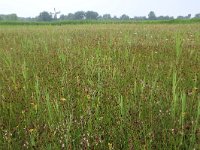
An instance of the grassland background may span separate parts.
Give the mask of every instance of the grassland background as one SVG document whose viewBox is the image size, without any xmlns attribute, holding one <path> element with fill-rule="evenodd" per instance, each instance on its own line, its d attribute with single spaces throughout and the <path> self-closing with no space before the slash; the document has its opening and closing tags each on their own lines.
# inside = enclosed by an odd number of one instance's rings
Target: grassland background
<svg viewBox="0 0 200 150">
<path fill-rule="evenodd" d="M 18 20 L 14 21 L 0 20 L 0 25 L 36 25 L 72 25 L 89 24 L 125 24 L 193 24 L 200 23 L 200 19 L 196 18 L 192 18 L 194 19 L 182 19 L 164 20 L 58 20 L 42 22 L 43 21 L 22 21 Z"/>
<path fill-rule="evenodd" d="M 200 149 L 200 96 L 199 92 L 200 82 L 200 26 L 197 22 L 192 24 L 111 24 L 48 26 L 0 26 L 0 118 L 0 149 L 116 149 Z"/>
</svg>

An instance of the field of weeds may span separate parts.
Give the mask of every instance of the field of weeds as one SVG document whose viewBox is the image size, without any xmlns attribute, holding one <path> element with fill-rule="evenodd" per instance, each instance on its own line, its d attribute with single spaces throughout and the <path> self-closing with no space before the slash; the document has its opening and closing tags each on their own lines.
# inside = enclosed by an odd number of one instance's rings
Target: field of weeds
<svg viewBox="0 0 200 150">
<path fill-rule="evenodd" d="M 200 149 L 200 24 L 176 24 L 172 25 L 156 24 L 121 24 L 108 25 L 77 25 L 55 26 L 0 26 L 0 149 L 88 149 L 106 149 L 110 150 L 125 149 L 163 149 Z"/>
</svg>

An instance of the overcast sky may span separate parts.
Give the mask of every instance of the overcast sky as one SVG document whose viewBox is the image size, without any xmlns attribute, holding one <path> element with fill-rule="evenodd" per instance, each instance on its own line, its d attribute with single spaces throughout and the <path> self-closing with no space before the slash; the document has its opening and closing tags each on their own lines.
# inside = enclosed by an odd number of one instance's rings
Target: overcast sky
<svg viewBox="0 0 200 150">
<path fill-rule="evenodd" d="M 162 15 L 176 16 L 181 15 L 185 16 L 189 14 L 193 16 L 198 13 L 200 13 L 200 0 L 0 0 L 0 14 L 5 14 L 16 13 L 20 17 L 33 17 L 38 16 L 39 13 L 45 10 L 46 11 L 53 12 L 54 7 L 63 14 L 73 13 L 79 10 L 87 11 L 88 10 L 92 10 L 97 12 L 101 15 L 106 13 L 110 13 L 113 17 L 115 15 L 119 17 L 123 14 L 127 14 L 131 17 L 138 16 L 147 16 L 150 11 L 153 10 L 157 16 Z"/>
</svg>

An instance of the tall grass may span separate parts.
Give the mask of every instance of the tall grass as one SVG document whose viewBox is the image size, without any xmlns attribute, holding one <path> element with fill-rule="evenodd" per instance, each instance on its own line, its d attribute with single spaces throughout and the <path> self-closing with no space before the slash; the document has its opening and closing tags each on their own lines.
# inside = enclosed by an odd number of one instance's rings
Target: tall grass
<svg viewBox="0 0 200 150">
<path fill-rule="evenodd" d="M 67 20 L 49 21 L 45 22 L 37 21 L 6 21 L 4 20 L 0 21 L 0 25 L 12 25 L 10 26 L 17 25 L 26 25 L 24 26 L 31 25 L 37 25 L 35 26 L 42 25 L 77 25 L 83 24 L 81 25 L 90 24 L 193 24 L 200 23 L 200 19 L 194 18 L 192 19 L 182 19 L 164 20 Z"/>
<path fill-rule="evenodd" d="M 200 28 L 198 24 L 175 25 L 157 24 L 119 24 L 91 25 L 44 26 L 1 26 L 0 31 L 0 112 L 0 145 L 2 149 L 127 149 L 199 149 L 200 142 L 200 100 L 199 91 L 200 83 L 199 79 L 200 65 L 199 36 Z"/>
</svg>

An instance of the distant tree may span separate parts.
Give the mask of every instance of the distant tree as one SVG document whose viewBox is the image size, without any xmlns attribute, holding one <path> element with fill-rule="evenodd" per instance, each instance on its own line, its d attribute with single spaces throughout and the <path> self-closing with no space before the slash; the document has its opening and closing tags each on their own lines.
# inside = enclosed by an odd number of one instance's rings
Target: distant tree
<svg viewBox="0 0 200 150">
<path fill-rule="evenodd" d="M 66 16 L 63 14 L 60 15 L 60 20 L 66 20 Z"/>
<path fill-rule="evenodd" d="M 100 14 L 97 18 L 98 20 L 102 20 L 103 18 Z"/>
<path fill-rule="evenodd" d="M 190 19 L 191 18 L 191 14 L 186 15 L 188 16 L 177 16 L 177 19 Z"/>
<path fill-rule="evenodd" d="M 191 14 L 188 14 L 187 19 L 191 19 Z"/>
<path fill-rule="evenodd" d="M 128 15 L 124 14 L 119 18 L 122 20 L 129 20 L 130 18 Z"/>
<path fill-rule="evenodd" d="M 196 14 L 194 18 L 200 18 L 200 13 L 199 13 L 197 14 Z"/>
<path fill-rule="evenodd" d="M 18 20 L 21 21 L 25 21 L 29 22 L 33 21 L 37 21 L 36 18 L 26 17 L 18 17 Z"/>
<path fill-rule="evenodd" d="M 115 16 L 111 19 L 118 20 L 118 18 L 119 17 Z"/>
<path fill-rule="evenodd" d="M 173 20 L 174 18 L 173 17 L 165 16 L 160 16 L 156 18 L 158 19 L 156 20 Z"/>
<path fill-rule="evenodd" d="M 102 18 L 108 20 L 106 19 L 111 19 L 111 15 L 109 14 L 104 14 Z"/>
<path fill-rule="evenodd" d="M 83 11 L 78 11 L 74 13 L 74 19 L 77 20 L 83 20 L 85 17 L 85 12 Z"/>
<path fill-rule="evenodd" d="M 184 19 L 184 16 L 177 16 L 177 19 Z"/>
<path fill-rule="evenodd" d="M 63 14 L 60 15 L 60 20 L 65 20 L 65 15 Z"/>
<path fill-rule="evenodd" d="M 0 16 L 0 20 L 3 20 L 3 18 L 4 17 Z"/>
<path fill-rule="evenodd" d="M 4 16 L 4 20 L 12 20 L 13 21 L 18 20 L 17 14 L 9 14 Z"/>
<path fill-rule="evenodd" d="M 91 11 L 87 11 L 85 14 L 86 19 L 92 20 L 90 19 L 95 20 L 98 18 L 99 14 L 97 12 Z"/>
<path fill-rule="evenodd" d="M 51 21 L 52 19 L 52 15 L 46 11 L 44 11 L 40 13 L 38 17 L 38 20 L 41 21 Z"/>
<path fill-rule="evenodd" d="M 150 11 L 148 15 L 148 19 L 151 20 L 156 20 L 157 19 L 155 14 L 154 11 Z"/>
<path fill-rule="evenodd" d="M 75 18 L 73 13 L 69 13 L 66 17 L 67 20 L 74 20 Z"/>
<path fill-rule="evenodd" d="M 133 19 L 133 20 L 137 20 L 141 21 L 142 20 L 147 20 L 146 16 L 139 16 L 137 17 L 136 15 Z"/>
<path fill-rule="evenodd" d="M 157 17 L 157 20 L 165 20 L 165 17 L 164 16 L 161 16 Z"/>
</svg>

